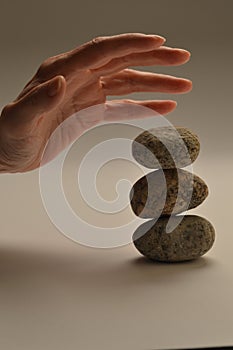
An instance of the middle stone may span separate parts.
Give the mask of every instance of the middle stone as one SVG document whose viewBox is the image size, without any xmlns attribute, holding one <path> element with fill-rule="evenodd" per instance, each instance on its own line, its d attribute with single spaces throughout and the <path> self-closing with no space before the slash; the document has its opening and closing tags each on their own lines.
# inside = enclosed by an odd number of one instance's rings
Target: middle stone
<svg viewBox="0 0 233 350">
<path fill-rule="evenodd" d="M 183 169 L 159 169 L 161 170 L 156 170 L 140 178 L 133 186 L 130 192 L 130 203 L 133 211 L 138 217 L 145 218 L 156 218 L 162 215 L 178 214 L 198 206 L 205 200 L 208 195 L 208 188 L 205 182 L 199 177 Z"/>
</svg>

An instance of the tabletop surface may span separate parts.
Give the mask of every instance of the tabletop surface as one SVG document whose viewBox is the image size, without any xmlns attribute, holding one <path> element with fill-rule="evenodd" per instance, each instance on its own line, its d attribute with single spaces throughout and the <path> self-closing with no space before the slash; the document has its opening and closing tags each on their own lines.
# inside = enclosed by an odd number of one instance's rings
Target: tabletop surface
<svg viewBox="0 0 233 350">
<path fill-rule="evenodd" d="M 216 240 L 213 249 L 203 257 L 195 261 L 177 264 L 151 263 L 144 259 L 131 244 L 117 248 L 105 249 L 92 248 L 75 243 L 63 235 L 49 219 L 42 202 L 37 171 L 24 174 L 1 174 L 1 193 L 0 272 L 1 337 L 0 342 L 3 349 L 64 349 L 68 341 L 71 349 L 91 349 L 159 349 L 229 345 L 233 344 L 233 282 L 232 275 L 233 261 L 232 246 L 233 242 L 231 217 L 233 192 L 232 185 L 232 164 L 220 156 L 206 158 L 204 152 L 194 164 L 194 172 L 207 182 L 210 190 L 210 195 L 200 207 L 189 212 L 206 217 L 216 228 Z M 112 169 L 111 164 L 99 182 L 104 188 L 108 183 Z M 72 181 L 66 184 L 68 189 L 73 186 Z M 72 165 L 67 164 L 68 173 Z"/>
<path fill-rule="evenodd" d="M 210 194 L 201 206 L 189 212 L 207 218 L 216 228 L 216 240 L 212 249 L 203 257 L 195 261 L 177 264 L 150 263 L 141 256 L 132 244 L 110 249 L 91 248 L 74 242 L 61 233 L 51 220 L 44 207 L 40 191 L 38 171 L 22 174 L 0 174 L 0 350 L 126 350 L 178 349 L 196 347 L 233 345 L 233 240 L 232 229 L 233 167 L 232 156 L 233 152 L 232 131 L 233 127 L 232 108 L 232 64 L 233 58 L 232 33 L 232 0 L 216 1 L 159 0 L 138 2 L 130 0 L 122 2 L 105 0 L 98 2 L 77 0 L 61 1 L 36 1 L 23 0 L 19 2 L 1 1 L 0 40 L 1 44 L 0 71 L 0 108 L 15 99 L 46 58 L 68 51 L 96 37 L 134 31 L 158 34 L 166 37 L 166 46 L 188 49 L 192 55 L 189 63 L 179 66 L 170 66 L 133 67 L 137 69 L 189 78 L 193 80 L 193 91 L 188 94 L 168 94 L 149 92 L 106 97 L 110 98 L 151 99 L 173 99 L 178 102 L 177 109 L 167 117 L 175 125 L 187 127 L 197 133 L 201 142 L 201 152 L 192 170 L 208 184 Z M 73 211 L 82 215 L 85 219 L 106 227 L 131 220 L 133 216 L 129 207 L 118 216 L 90 213 L 90 208 L 86 207 L 77 196 L 77 179 L 75 173 L 76 159 L 73 155 L 66 163 L 64 173 L 64 189 Z M 132 182 L 139 178 L 139 172 L 125 162 L 115 161 L 108 164 L 98 178 L 98 187 L 102 196 L 108 200 L 116 198 L 116 180 L 125 175 Z M 48 176 L 48 190 L 52 189 L 54 184 L 53 177 Z M 77 224 L 77 234 L 86 234 L 81 229 Z M 93 172 L 87 166 L 86 173 L 87 178 Z M 64 221 L 65 215 L 60 211 L 59 218 Z"/>
</svg>

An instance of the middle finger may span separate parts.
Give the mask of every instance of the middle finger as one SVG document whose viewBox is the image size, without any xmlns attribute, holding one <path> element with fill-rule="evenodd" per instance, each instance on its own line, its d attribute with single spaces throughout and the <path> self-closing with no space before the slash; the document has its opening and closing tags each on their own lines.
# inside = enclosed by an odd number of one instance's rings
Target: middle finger
<svg viewBox="0 0 233 350">
<path fill-rule="evenodd" d="M 182 93 L 186 93 L 192 89 L 192 82 L 187 79 L 174 77 L 169 75 L 160 74 L 145 72 L 129 69 L 124 69 L 124 70 L 115 74 L 100 78 L 101 85 L 104 91 L 105 95 L 122 95 L 129 94 L 135 92 L 147 92 Z"/>
</svg>

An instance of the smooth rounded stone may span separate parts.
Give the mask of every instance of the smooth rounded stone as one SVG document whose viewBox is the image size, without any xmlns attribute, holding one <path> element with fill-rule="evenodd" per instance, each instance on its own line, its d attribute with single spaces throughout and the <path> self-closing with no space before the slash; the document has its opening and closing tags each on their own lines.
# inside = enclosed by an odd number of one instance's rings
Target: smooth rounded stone
<svg viewBox="0 0 233 350">
<path fill-rule="evenodd" d="M 215 230 L 211 223 L 202 217 L 194 215 L 183 216 L 183 219 L 171 233 L 166 233 L 166 227 L 169 217 L 165 216 L 160 218 L 156 221 L 156 219 L 151 220 L 144 223 L 137 228 L 133 235 L 133 241 L 135 246 L 140 253 L 146 257 L 153 260 L 167 262 L 175 262 L 195 259 L 203 255 L 209 251 L 213 245 L 215 238 Z M 178 216 L 174 216 L 173 219 L 178 220 Z"/>
<path fill-rule="evenodd" d="M 183 169 L 159 169 L 161 170 L 156 170 L 140 178 L 133 186 L 130 192 L 130 203 L 133 211 L 138 217 L 145 218 L 156 218 L 162 215 L 178 214 L 198 206 L 205 200 L 208 195 L 208 187 L 202 179 L 196 175 Z M 178 188 L 179 190 L 179 197 L 178 194 Z"/>
<path fill-rule="evenodd" d="M 183 127 L 177 127 L 163 126 L 165 127 L 152 128 L 138 135 L 132 144 L 132 155 L 138 163 L 148 168 L 156 169 L 159 168 L 167 169 L 176 168 L 181 168 L 189 165 L 195 161 L 199 154 L 200 150 L 200 144 L 197 135 L 192 132 L 188 129 Z"/>
</svg>

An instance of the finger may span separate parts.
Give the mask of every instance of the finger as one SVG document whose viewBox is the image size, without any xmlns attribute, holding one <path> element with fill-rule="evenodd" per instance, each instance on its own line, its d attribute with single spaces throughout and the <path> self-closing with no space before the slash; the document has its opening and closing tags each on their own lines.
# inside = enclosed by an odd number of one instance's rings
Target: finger
<svg viewBox="0 0 233 350">
<path fill-rule="evenodd" d="M 126 69 L 115 74 L 100 78 L 101 84 L 104 91 L 105 95 L 120 95 L 129 94 L 135 92 L 153 92 L 176 93 L 184 93 L 190 91 L 192 87 L 192 82 L 187 79 L 174 77 L 169 75 L 158 74 L 154 73 L 137 71 L 137 70 Z"/>
<path fill-rule="evenodd" d="M 115 58 L 105 65 L 97 69 L 92 70 L 93 74 L 97 76 L 101 76 L 105 75 L 112 74 L 130 66 L 150 66 L 154 65 L 171 66 L 175 66 L 183 64 L 189 61 L 191 55 L 189 51 L 181 49 L 162 46 L 152 51 L 139 53 L 134 53 L 121 57 Z"/>
<path fill-rule="evenodd" d="M 63 97 L 65 93 L 66 86 L 66 82 L 63 76 L 57 76 L 52 79 L 38 86 L 32 90 L 25 96 L 9 105 L 8 112 L 5 117 L 5 124 L 8 124 L 12 130 L 17 128 L 17 125 L 21 126 L 25 123 L 33 121 L 36 117 L 40 116 L 56 107 Z"/>
<path fill-rule="evenodd" d="M 114 100 L 105 102 L 105 107 L 104 120 L 109 121 L 116 121 L 132 119 L 140 119 L 158 116 L 159 115 L 165 115 L 171 112 L 175 109 L 177 105 L 176 101 L 170 100 L 140 100 L 140 101 L 129 99 L 124 99 L 120 100 Z M 146 107 L 144 108 L 138 108 L 138 106 Z"/>
<path fill-rule="evenodd" d="M 76 70 L 83 69 L 95 69 L 107 63 L 116 57 L 120 57 L 136 52 L 143 52 L 150 51 L 157 47 L 161 46 L 165 41 L 163 37 L 155 35 L 150 35 L 139 33 L 127 33 L 113 36 L 109 36 L 101 37 L 96 38 L 71 51 L 67 54 L 66 61 L 69 66 Z"/>
</svg>

